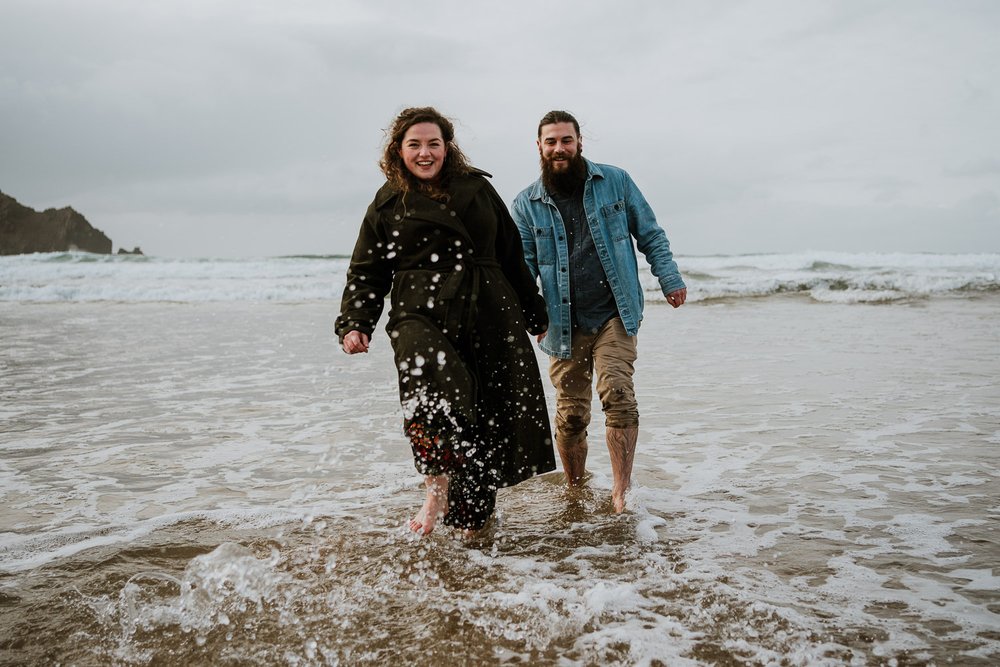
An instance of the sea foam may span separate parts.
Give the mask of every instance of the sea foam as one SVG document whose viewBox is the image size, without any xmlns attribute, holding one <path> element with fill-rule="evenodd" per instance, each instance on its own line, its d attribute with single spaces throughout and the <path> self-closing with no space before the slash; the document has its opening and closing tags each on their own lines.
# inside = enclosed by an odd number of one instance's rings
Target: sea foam
<svg viewBox="0 0 1000 667">
<path fill-rule="evenodd" d="M 301 256 L 235 259 L 187 259 L 146 256 L 95 255 L 86 253 L 52 253 L 0 257 L 0 302 L 229 302 L 281 302 L 340 301 L 349 260 L 341 256 Z M 795 294 L 826 303 L 885 303 L 944 295 L 966 297 L 1000 290 L 1000 254 L 937 254 L 804 252 L 800 253 L 711 256 L 680 256 L 676 258 L 689 289 L 689 302 Z M 647 301 L 665 302 L 656 279 L 643 264 L 640 275 Z"/>
</svg>

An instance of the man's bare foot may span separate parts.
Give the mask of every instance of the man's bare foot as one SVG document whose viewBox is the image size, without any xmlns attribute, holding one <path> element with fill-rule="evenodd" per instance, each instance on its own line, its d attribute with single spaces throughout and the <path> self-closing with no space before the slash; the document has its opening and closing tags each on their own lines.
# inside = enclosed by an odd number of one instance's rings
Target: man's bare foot
<svg viewBox="0 0 1000 667">
<path fill-rule="evenodd" d="M 613 476 L 612 493 L 612 502 L 616 513 L 621 513 L 625 511 L 625 495 L 631 484 L 631 476 L 638 433 L 638 427 L 617 428 L 606 427 L 606 438 L 610 457 Z"/>
<path fill-rule="evenodd" d="M 624 512 L 626 508 L 625 501 L 625 490 L 613 489 L 612 492 L 612 501 L 615 512 L 620 513 Z"/>
<path fill-rule="evenodd" d="M 557 437 L 557 448 L 562 464 L 567 483 L 570 487 L 583 485 L 586 474 L 586 460 L 588 452 L 588 447 L 585 434 L 569 440 Z"/>
<path fill-rule="evenodd" d="M 443 517 L 448 512 L 448 476 L 425 476 L 425 484 L 427 492 L 424 504 L 418 512 L 409 522 L 410 530 L 421 535 L 427 535 L 432 532 L 439 518 Z"/>
</svg>

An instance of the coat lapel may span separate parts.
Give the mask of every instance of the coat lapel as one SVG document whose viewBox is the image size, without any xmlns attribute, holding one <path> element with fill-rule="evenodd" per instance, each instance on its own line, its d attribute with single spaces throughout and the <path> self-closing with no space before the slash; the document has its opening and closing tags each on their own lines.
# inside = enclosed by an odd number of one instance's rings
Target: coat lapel
<svg viewBox="0 0 1000 667">
<path fill-rule="evenodd" d="M 447 202 L 438 202 L 419 193 L 411 192 L 404 195 L 387 182 L 380 189 L 376 195 L 375 204 L 377 208 L 382 209 L 391 221 L 401 223 L 408 219 L 418 220 L 447 228 L 462 237 L 471 247 L 473 242 L 463 219 L 465 212 L 484 182 L 481 178 L 469 177 L 461 177 L 451 186 L 451 199 Z M 489 175 L 476 170 L 475 175 Z"/>
</svg>

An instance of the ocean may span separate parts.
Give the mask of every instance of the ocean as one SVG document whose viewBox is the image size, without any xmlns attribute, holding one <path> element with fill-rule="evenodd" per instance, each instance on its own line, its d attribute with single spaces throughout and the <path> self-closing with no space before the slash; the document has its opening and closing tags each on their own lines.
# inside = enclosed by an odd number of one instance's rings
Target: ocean
<svg viewBox="0 0 1000 667">
<path fill-rule="evenodd" d="M 125 255 L 97 255 L 85 253 L 50 253 L 0 257 L 0 301 L 29 302 L 207 302 L 280 302 L 333 301 L 338 305 L 349 258 L 336 256 L 300 256 L 244 259 L 183 259 Z M 889 303 L 936 296 L 971 296 L 1000 292 L 1000 254 L 854 254 L 827 252 L 684 257 L 680 261 L 691 301 L 798 294 L 816 301 L 843 303 Z M 649 300 L 665 302 L 651 273 L 643 271 L 644 287 Z"/>
<path fill-rule="evenodd" d="M 628 513 L 616 515 L 610 506 L 610 470 L 599 408 L 590 430 L 589 483 L 569 491 L 556 471 L 501 491 L 495 521 L 468 542 L 444 527 L 421 539 L 405 528 L 424 495 L 404 438 L 388 339 L 379 329 L 368 355 L 345 356 L 331 334 L 348 261 L 342 257 L 310 256 L 231 260 L 53 254 L 0 257 L 0 662 L 9 665 L 662 665 L 995 665 L 1000 657 L 1000 255 L 808 253 L 677 258 L 690 290 L 687 306 L 670 309 L 645 270 L 647 304 L 635 374 L 642 422 Z"/>
</svg>

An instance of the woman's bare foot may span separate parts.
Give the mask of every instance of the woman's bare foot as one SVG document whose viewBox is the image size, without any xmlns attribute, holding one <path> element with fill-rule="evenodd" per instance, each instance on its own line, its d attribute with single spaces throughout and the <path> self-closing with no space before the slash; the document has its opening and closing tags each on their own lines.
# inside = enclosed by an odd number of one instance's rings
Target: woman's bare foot
<svg viewBox="0 0 1000 667">
<path fill-rule="evenodd" d="M 497 525 L 497 520 L 495 515 L 491 515 L 485 524 L 481 527 L 476 529 L 464 528 L 459 532 L 461 541 L 468 545 L 474 545 L 485 541 L 489 541 L 495 533 Z"/>
<path fill-rule="evenodd" d="M 418 512 L 409 522 L 410 530 L 421 535 L 427 535 L 432 532 L 438 519 L 444 516 L 448 510 L 448 476 L 425 476 L 425 484 L 427 492 L 424 504 Z"/>
</svg>

